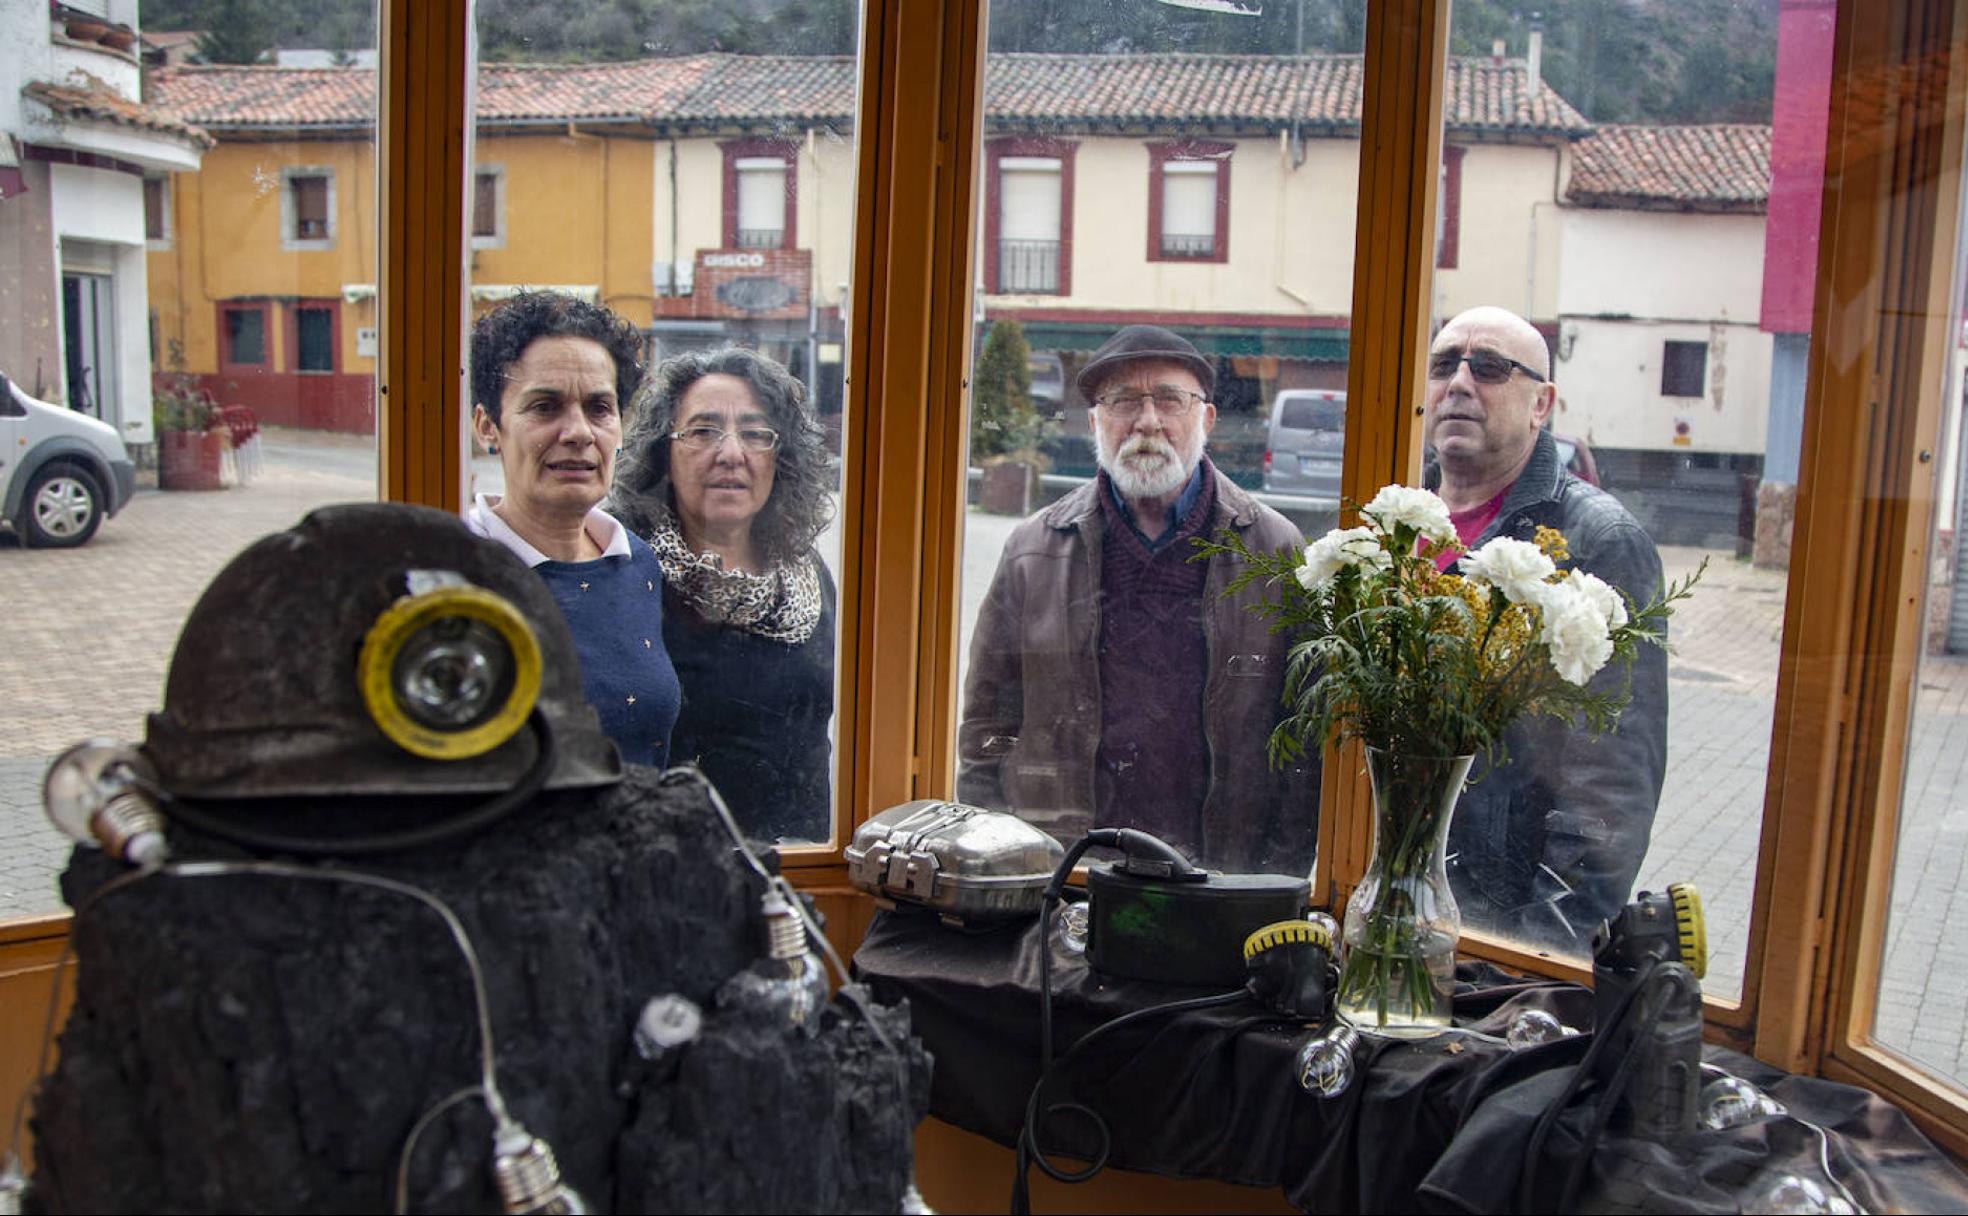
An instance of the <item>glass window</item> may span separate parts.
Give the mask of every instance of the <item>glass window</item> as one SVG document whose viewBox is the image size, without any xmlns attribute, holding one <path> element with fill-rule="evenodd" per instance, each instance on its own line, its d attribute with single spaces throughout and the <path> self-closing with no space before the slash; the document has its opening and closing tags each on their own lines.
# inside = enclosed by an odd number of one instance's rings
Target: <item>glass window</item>
<svg viewBox="0 0 1968 1216">
<path fill-rule="evenodd" d="M 994 9 L 988 34 L 978 256 L 982 295 L 975 322 L 961 600 L 956 794 L 963 801 L 1016 812 L 1070 843 L 1095 824 L 1136 825 L 1219 869 L 1310 872 L 1317 819 L 1317 763 L 1272 768 L 1264 744 L 1279 715 L 1284 643 L 1222 591 L 1227 564 L 1188 562 L 1191 536 L 1212 535 L 1235 519 L 1254 548 L 1282 549 L 1335 519 L 1340 431 L 1290 431 L 1291 445 L 1274 442 L 1273 418 L 1295 392 L 1346 394 L 1359 142 L 1360 45 L 1335 22 L 1306 22 L 1302 57 L 1252 50 L 1294 46 L 1291 6 L 1264 6 L 1263 14 L 1085 3 L 1060 7 L 1056 25 Z M 1133 351 L 1163 350 L 1168 358 L 1100 361 L 1096 353 L 1130 326 Z M 1129 394 L 1130 407 L 1094 403 L 1116 389 Z M 1233 180 L 1240 226 L 1229 223 Z"/>
<path fill-rule="evenodd" d="M 506 241 L 473 251 L 470 293 L 476 318 L 509 305 L 528 284 L 607 310 L 628 328 L 649 375 L 641 394 L 623 398 L 622 438 L 607 508 L 658 555 L 664 595 L 649 649 L 666 653 L 681 695 L 666 758 L 701 765 L 751 835 L 792 845 L 833 839 L 834 718 L 846 321 L 856 196 L 853 109 L 857 83 L 858 5 L 786 7 L 774 32 L 798 53 L 720 56 L 713 32 L 664 39 L 662 53 L 622 63 L 616 43 L 596 37 L 543 46 L 479 13 L 479 53 L 504 62 L 478 70 L 476 163 L 501 166 Z M 514 462 L 505 389 L 531 340 L 512 350 L 487 344 L 473 356 L 473 447 L 468 511 L 499 511 L 510 498 L 532 493 L 526 467 Z M 598 346 L 591 351 L 619 372 L 624 360 Z"/>
<path fill-rule="evenodd" d="M 1662 362 L 1661 389 L 1662 396 L 1701 397 L 1705 390 L 1706 368 L 1708 349 L 1706 342 L 1675 341 L 1671 340 L 1664 343 Z"/>
<path fill-rule="evenodd" d="M 1020 154 L 1031 146 L 1029 141 L 1000 140 L 987 147 L 995 204 L 989 210 L 995 237 L 986 239 L 986 278 L 995 291 L 1010 294 L 1070 295 L 1071 257 L 1071 223 L 1069 203 L 1071 195 L 1070 148 L 1048 148 L 1054 155 Z"/>
<path fill-rule="evenodd" d="M 330 248 L 334 238 L 334 178 L 332 172 L 317 166 L 283 167 L 282 216 L 283 248 L 289 250 Z"/>
<path fill-rule="evenodd" d="M 147 243 L 153 248 L 157 248 L 169 241 L 168 209 L 169 187 L 169 178 L 151 176 L 144 179 L 144 230 Z"/>
<path fill-rule="evenodd" d="M 295 329 L 294 346 L 296 371 L 304 372 L 331 372 L 335 370 L 335 328 L 336 308 L 332 302 L 319 304 L 297 304 L 294 309 Z"/>
<path fill-rule="evenodd" d="M 39 814 L 41 777 L 52 757 L 88 735 L 140 741 L 164 687 L 180 625 L 211 579 L 243 547 L 322 505 L 376 496 L 374 359 L 338 345 L 376 322 L 375 75 L 365 68 L 279 69 L 283 92 L 268 101 L 269 67 L 151 65 L 140 72 L 127 53 L 65 39 L 59 21 L 29 26 L 24 5 L 5 16 L 0 75 L 15 92 L 37 81 L 92 93 L 71 112 L 0 132 L 18 138 L 21 191 L 0 206 L 0 282 L 23 286 L 0 297 L 0 371 L 27 395 L 54 408 L 82 407 L 114 428 L 116 447 L 88 457 L 86 512 L 13 532 L 0 630 L 0 802 L 15 819 L 0 887 L 0 921 L 58 912 L 56 881 L 70 848 Z M 0 465 L 0 498 L 14 476 L 35 487 L 42 469 Z M 115 14 L 132 23 L 153 6 L 118 1 Z M 248 12 L 239 27 L 275 28 Z M 366 10 L 357 37 L 374 45 Z M 59 554 L 43 546 L 82 542 Z"/>
<path fill-rule="evenodd" d="M 1229 204 L 1230 157 L 1235 145 L 1194 141 L 1178 144 L 1150 144 L 1150 164 L 1161 176 L 1158 195 L 1151 183 L 1150 200 L 1150 260 L 1196 259 L 1222 261 L 1228 257 L 1227 224 Z"/>
<path fill-rule="evenodd" d="M 788 246 L 797 204 L 797 153 L 783 140 L 747 139 L 723 144 L 726 161 L 726 247 L 740 249 L 780 249 Z"/>
<path fill-rule="evenodd" d="M 474 172 L 471 217 L 471 236 L 473 249 L 498 247 L 504 240 L 503 198 L 504 192 L 504 175 L 502 167 L 480 167 Z"/>
<path fill-rule="evenodd" d="M 222 306 L 225 339 L 224 362 L 241 367 L 258 367 L 267 363 L 266 305 L 262 304 Z"/>
<path fill-rule="evenodd" d="M 1488 10 L 1460 5 L 1453 16 L 1440 266 L 1433 281 L 1439 325 L 1476 306 L 1498 306 L 1527 319 L 1543 340 L 1529 344 L 1529 362 L 1549 366 L 1551 459 L 1598 491 L 1565 482 L 1560 502 L 1507 501 L 1490 530 L 1548 522 L 1573 538 L 1572 565 L 1598 574 L 1640 602 L 1707 562 L 1707 576 L 1668 624 L 1673 654 L 1645 651 L 1631 672 L 1598 677 L 1632 696 L 1615 729 L 1597 737 L 1560 723 L 1521 724 L 1509 737 L 1509 760 L 1465 791 L 1451 833 L 1451 872 L 1466 927 L 1583 963 L 1597 925 L 1637 892 L 1692 881 L 1708 906 L 1709 996 L 1734 1000 L 1743 990 L 1787 583 L 1789 523 L 1796 496 L 1830 64 L 1830 42 L 1778 59 L 1779 23 L 1818 24 L 1824 10 L 1726 2 L 1683 31 L 1735 67 L 1726 73 L 1680 62 L 1670 86 L 1651 93 L 1610 65 L 1657 34 L 1624 9 L 1548 9 L 1542 27 L 1503 27 Z M 1493 123 L 1529 113 L 1546 114 L 1568 139 L 1532 144 L 1491 141 Z M 1505 67 L 1499 112 L 1458 117 L 1456 109 L 1492 63 Z M 1532 401 L 1541 387 L 1516 375 L 1485 395 Z M 1449 484 L 1468 453 L 1431 461 Z"/>
</svg>

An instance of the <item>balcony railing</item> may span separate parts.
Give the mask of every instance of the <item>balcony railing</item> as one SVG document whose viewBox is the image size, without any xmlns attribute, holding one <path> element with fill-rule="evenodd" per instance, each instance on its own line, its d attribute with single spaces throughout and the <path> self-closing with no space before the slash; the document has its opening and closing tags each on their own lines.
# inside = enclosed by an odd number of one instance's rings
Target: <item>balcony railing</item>
<svg viewBox="0 0 1968 1216">
<path fill-rule="evenodd" d="M 1055 240 L 1001 240 L 999 244 L 998 289 L 1002 293 L 1059 294 L 1059 242 Z"/>
<path fill-rule="evenodd" d="M 1161 253 L 1164 258 L 1207 258 L 1214 255 L 1214 235 L 1209 233 L 1203 234 L 1184 234 L 1164 232 L 1161 239 Z"/>
<path fill-rule="evenodd" d="M 739 228 L 736 235 L 736 244 L 738 248 L 753 249 L 778 249 L 784 246 L 784 228 L 762 229 L 749 229 Z"/>
</svg>

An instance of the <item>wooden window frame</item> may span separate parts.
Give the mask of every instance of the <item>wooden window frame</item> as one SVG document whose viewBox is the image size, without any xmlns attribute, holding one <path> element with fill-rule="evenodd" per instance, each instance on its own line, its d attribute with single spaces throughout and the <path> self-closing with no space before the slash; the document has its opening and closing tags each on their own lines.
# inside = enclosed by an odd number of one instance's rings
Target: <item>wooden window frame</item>
<svg viewBox="0 0 1968 1216">
<path fill-rule="evenodd" d="M 1440 207 L 1440 240 L 1435 264 L 1437 269 L 1454 269 L 1459 266 L 1460 222 L 1464 164 L 1467 148 L 1460 145 L 1447 145 L 1442 148 L 1442 171 Z"/>
<path fill-rule="evenodd" d="M 148 251 L 168 251 L 172 246 L 172 174 L 148 174 L 143 179 L 145 202 L 145 244 Z M 154 234 L 151 227 L 151 200 L 155 197 L 157 225 Z"/>
<path fill-rule="evenodd" d="M 1008 157 L 1048 157 L 1060 161 L 1060 201 L 1057 291 L 1046 295 L 1064 298 L 1072 294 L 1074 167 L 1077 141 L 1055 137 L 1005 136 L 991 138 L 985 145 L 984 279 L 987 294 L 1032 294 L 1004 292 L 1001 282 L 999 250 L 1002 198 L 1000 161 Z"/>
<path fill-rule="evenodd" d="M 472 188 L 468 203 L 468 221 L 470 225 L 470 243 L 473 250 L 504 248 L 507 238 L 506 200 L 507 196 L 505 167 L 501 164 L 478 164 L 473 167 Z M 482 179 L 492 179 L 491 232 L 478 232 L 477 202 L 479 185 Z"/>
<path fill-rule="evenodd" d="M 1183 140 L 1147 143 L 1149 157 L 1147 261 L 1170 263 L 1222 264 L 1228 261 L 1230 237 L 1230 194 L 1231 164 L 1236 145 L 1225 141 Z M 1201 161 L 1215 164 L 1215 232 L 1211 251 L 1205 255 L 1185 256 L 1168 254 L 1163 250 L 1164 176 L 1165 166 L 1172 161 Z"/>
<path fill-rule="evenodd" d="M 1838 6 L 1824 200 L 1791 585 L 1826 590 L 1788 598 L 1743 1000 L 1708 1003 L 1709 1034 L 1782 1067 L 1865 1084 L 1896 1100 L 1947 1149 L 1968 1154 L 1968 1102 L 1867 1037 L 1885 918 L 1909 708 L 1902 689 L 1917 659 L 1935 466 L 1928 450 L 1944 378 L 1931 373 L 1948 346 L 1968 93 L 1968 0 Z M 829 914 L 837 942 L 852 945 L 872 906 L 847 885 L 839 851 L 851 825 L 898 801 L 952 792 L 963 480 L 941 475 L 963 457 L 978 190 L 991 197 L 993 139 L 980 157 L 983 7 L 963 0 L 868 0 L 864 18 L 846 416 L 836 837 L 831 847 L 790 853 L 785 865 Z M 456 510 L 461 504 L 469 186 L 467 0 L 382 0 L 379 435 L 383 498 Z M 1368 7 L 1348 395 L 1410 404 L 1347 428 L 1344 492 L 1355 500 L 1418 473 L 1421 391 L 1434 266 L 1448 4 Z M 1341 901 L 1365 870 L 1371 806 L 1355 749 L 1325 764 L 1318 897 Z M 67 928 L 66 914 L 0 926 L 0 961 L 45 977 Z M 1543 974 L 1578 977 L 1580 968 L 1469 935 L 1467 952 Z"/>
</svg>

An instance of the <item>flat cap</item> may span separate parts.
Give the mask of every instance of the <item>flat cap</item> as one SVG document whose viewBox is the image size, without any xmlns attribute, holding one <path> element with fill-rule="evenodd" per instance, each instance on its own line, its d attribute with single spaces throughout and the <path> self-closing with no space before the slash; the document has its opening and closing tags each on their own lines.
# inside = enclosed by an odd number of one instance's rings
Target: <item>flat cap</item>
<svg viewBox="0 0 1968 1216">
<path fill-rule="evenodd" d="M 1189 341 L 1166 329 L 1150 325 L 1131 325 L 1119 331 L 1098 348 L 1091 360 L 1080 370 L 1076 378 L 1076 385 L 1082 397 L 1091 403 L 1103 380 L 1125 364 L 1140 360 L 1164 360 L 1181 364 L 1196 376 L 1206 397 L 1214 397 L 1214 367 Z"/>
</svg>

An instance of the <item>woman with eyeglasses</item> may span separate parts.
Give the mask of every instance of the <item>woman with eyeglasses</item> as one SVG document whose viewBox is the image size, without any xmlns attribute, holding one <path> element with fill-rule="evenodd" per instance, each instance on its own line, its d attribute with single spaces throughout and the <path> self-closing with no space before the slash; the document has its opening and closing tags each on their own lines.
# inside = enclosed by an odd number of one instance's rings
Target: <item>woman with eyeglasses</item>
<svg viewBox="0 0 1968 1216">
<path fill-rule="evenodd" d="M 635 326 L 606 308 L 562 293 L 522 292 L 477 320 L 471 335 L 472 427 L 481 446 L 500 457 L 504 494 L 478 495 L 464 517 L 467 528 L 508 548 L 542 578 L 567 619 L 581 664 L 584 693 L 626 762 L 667 767 L 680 698 L 678 680 L 664 644 L 662 569 L 653 550 L 600 507 L 610 488 L 615 458 L 623 440 L 623 419 L 644 382 L 643 336 Z"/>
<path fill-rule="evenodd" d="M 656 367 L 648 404 L 631 426 L 611 508 L 655 549 L 665 574 L 665 640 L 682 684 L 682 706 L 671 746 L 676 762 L 696 762 L 715 784 L 748 834 L 767 842 L 825 840 L 830 824 L 835 587 L 813 544 L 833 510 L 824 435 L 806 402 L 803 386 L 775 361 L 743 348 L 679 354 Z"/>
</svg>

